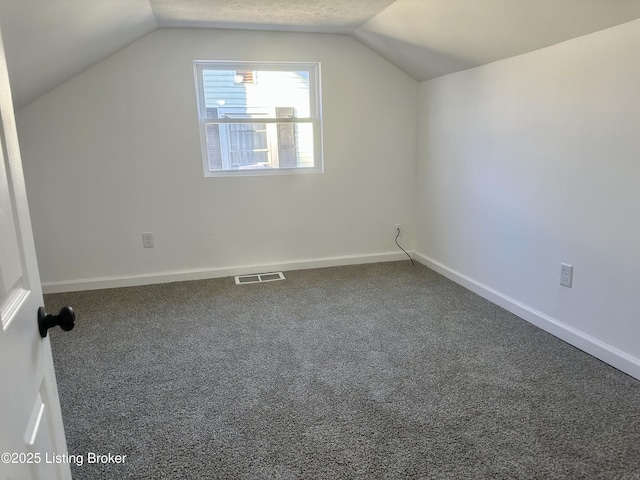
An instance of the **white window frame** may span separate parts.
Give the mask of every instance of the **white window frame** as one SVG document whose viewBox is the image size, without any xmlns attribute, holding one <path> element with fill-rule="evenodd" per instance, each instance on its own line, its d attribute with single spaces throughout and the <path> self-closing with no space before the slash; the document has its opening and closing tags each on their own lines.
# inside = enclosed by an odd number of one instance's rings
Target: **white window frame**
<svg viewBox="0 0 640 480">
<path fill-rule="evenodd" d="M 292 174 L 323 173 L 324 167 L 322 141 L 321 91 L 320 76 L 320 62 L 275 62 L 253 61 L 225 61 L 195 60 L 193 64 L 196 90 L 198 118 L 199 121 L 204 177 L 254 176 Z M 202 71 L 211 69 L 246 71 L 258 71 L 262 70 L 277 71 L 307 71 L 309 75 L 310 116 L 303 118 L 298 117 L 236 118 L 207 118 Z M 314 165 L 310 167 L 298 167 L 280 168 L 276 159 L 276 167 L 261 169 L 240 169 L 210 170 L 209 165 L 208 150 L 206 129 L 208 125 L 216 124 L 220 125 L 220 130 L 227 130 L 226 125 L 238 123 L 266 123 L 271 137 L 275 131 L 276 123 L 311 124 L 313 128 L 313 149 Z M 223 152 L 223 157 L 228 157 L 228 150 Z M 221 137 L 221 144 L 227 142 Z"/>
</svg>

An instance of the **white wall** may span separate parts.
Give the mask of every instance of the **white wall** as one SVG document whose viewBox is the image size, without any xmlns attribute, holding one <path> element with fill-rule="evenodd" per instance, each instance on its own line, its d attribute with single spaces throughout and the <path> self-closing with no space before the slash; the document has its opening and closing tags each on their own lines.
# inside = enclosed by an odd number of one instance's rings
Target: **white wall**
<svg viewBox="0 0 640 480">
<path fill-rule="evenodd" d="M 420 84 L 419 152 L 416 251 L 424 262 L 557 335 L 640 378 L 640 20 L 544 49 Z M 571 289 L 559 285 L 561 261 L 574 265 L 574 283 Z"/>
<path fill-rule="evenodd" d="M 350 37 L 334 35 L 172 29 L 155 31 L 18 111 L 17 121 L 41 275 L 47 291 L 147 282 L 181 278 L 180 271 L 188 278 L 244 272 L 270 263 L 290 267 L 339 263 L 353 263 L 403 257 L 393 242 L 393 223 L 403 223 L 407 240 L 412 238 L 415 163 L 417 142 L 417 82 Z M 234 178 L 203 178 L 192 63 L 194 59 L 237 60 L 320 61 L 322 70 L 325 174 Z M 157 247 L 142 249 L 142 231 L 153 231 Z M 117 277 L 119 282 L 89 280 Z"/>
</svg>

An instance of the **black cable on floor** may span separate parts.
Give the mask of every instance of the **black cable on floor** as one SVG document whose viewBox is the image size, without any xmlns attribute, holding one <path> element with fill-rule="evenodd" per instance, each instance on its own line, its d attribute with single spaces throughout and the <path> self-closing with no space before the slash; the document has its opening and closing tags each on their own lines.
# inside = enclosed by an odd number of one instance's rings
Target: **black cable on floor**
<svg viewBox="0 0 640 480">
<path fill-rule="evenodd" d="M 415 266 L 414 260 L 398 242 L 398 238 L 400 234 L 400 228 L 397 228 L 397 234 L 395 238 L 395 242 L 396 244 L 409 258 L 411 260 L 412 266 Z"/>
</svg>

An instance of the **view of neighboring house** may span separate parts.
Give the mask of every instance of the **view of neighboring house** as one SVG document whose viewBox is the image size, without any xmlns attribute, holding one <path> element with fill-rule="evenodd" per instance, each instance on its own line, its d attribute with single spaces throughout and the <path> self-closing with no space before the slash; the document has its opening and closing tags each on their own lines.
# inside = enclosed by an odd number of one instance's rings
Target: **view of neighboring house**
<svg viewBox="0 0 640 480">
<path fill-rule="evenodd" d="M 244 169 L 313 167 L 313 127 L 311 123 L 289 122 L 278 121 L 273 119 L 293 119 L 310 117 L 310 100 L 309 75 L 307 71 L 245 71 L 214 69 L 202 69 L 202 77 L 206 118 L 221 119 L 221 123 L 210 123 L 206 125 L 206 143 L 209 171 Z M 260 122 L 247 120 L 265 120 Z"/>
</svg>

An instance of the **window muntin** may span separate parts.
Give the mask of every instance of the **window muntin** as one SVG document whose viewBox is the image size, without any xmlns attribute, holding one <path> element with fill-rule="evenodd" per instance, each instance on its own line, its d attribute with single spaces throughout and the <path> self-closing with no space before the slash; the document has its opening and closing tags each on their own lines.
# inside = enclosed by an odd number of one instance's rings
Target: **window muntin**
<svg viewBox="0 0 640 480">
<path fill-rule="evenodd" d="M 230 175 L 322 172 L 322 164 L 319 71 L 319 63 L 228 62 L 194 61 L 203 158 L 205 176 L 226 176 Z"/>
</svg>

